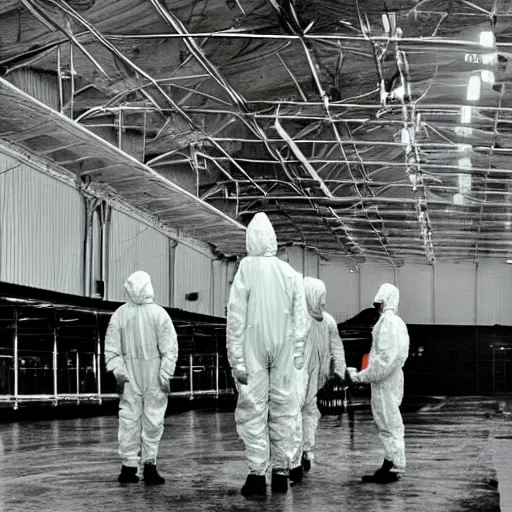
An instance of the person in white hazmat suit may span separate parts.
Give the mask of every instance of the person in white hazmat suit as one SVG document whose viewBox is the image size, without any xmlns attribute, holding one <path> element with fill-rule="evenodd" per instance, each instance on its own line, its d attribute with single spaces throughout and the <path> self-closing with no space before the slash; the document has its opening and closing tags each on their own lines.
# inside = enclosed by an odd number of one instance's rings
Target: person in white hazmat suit
<svg viewBox="0 0 512 512">
<path fill-rule="evenodd" d="M 372 344 L 367 368 L 359 373 L 354 369 L 349 369 L 349 373 L 353 383 L 371 383 L 371 404 L 373 417 L 385 450 L 385 457 L 382 467 L 372 475 L 363 476 L 363 482 L 386 483 L 397 481 L 400 474 L 404 472 L 406 464 L 404 436 L 404 426 L 401 415 L 400 410 L 404 392 L 404 377 L 402 369 L 408 357 L 409 347 L 409 337 L 406 325 L 397 314 L 399 303 L 399 290 L 393 285 L 386 283 L 381 286 L 374 300 L 374 305 L 382 315 L 372 331 Z"/>
<path fill-rule="evenodd" d="M 125 291 L 128 301 L 114 312 L 109 323 L 105 340 L 105 358 L 107 371 L 112 371 L 116 379 L 120 396 L 119 425 L 118 435 L 119 453 L 122 463 L 122 469 L 118 479 L 122 483 L 135 483 L 139 481 L 137 473 L 141 455 L 144 466 L 143 478 L 146 484 L 152 485 L 166 482 L 157 472 L 156 463 L 159 444 L 164 428 L 164 418 L 170 390 L 170 380 L 174 374 L 178 353 L 177 335 L 171 319 L 165 310 L 154 302 L 154 293 L 150 277 L 146 272 L 139 271 L 131 275 L 124 284 Z"/>
<path fill-rule="evenodd" d="M 303 342 L 307 332 L 307 308 L 302 287 L 298 286 L 296 273 L 289 264 L 276 258 L 277 244 L 275 232 L 267 216 L 263 213 L 257 213 L 248 225 L 246 237 L 247 256 L 241 260 L 230 291 L 227 319 L 227 352 L 238 392 L 238 400 L 235 415 L 237 431 L 245 446 L 246 459 L 250 472 L 241 491 L 244 496 L 266 494 L 266 472 L 272 466 L 272 492 L 287 492 L 289 472 L 294 454 L 294 441 L 300 421 L 300 407 L 294 383 L 294 367 L 300 369 L 303 365 Z"/>
<path fill-rule="evenodd" d="M 302 437 L 298 443 L 298 448 L 292 464 L 293 468 L 289 478 L 295 482 L 300 482 L 304 471 L 310 471 L 313 455 L 312 450 L 315 445 L 316 432 L 321 414 L 318 409 L 317 402 L 317 393 L 326 383 L 331 376 L 331 359 L 333 363 L 334 374 L 339 380 L 344 381 L 346 370 L 345 353 L 342 341 L 339 334 L 336 322 L 331 315 L 324 311 L 327 293 L 325 284 L 321 280 L 307 277 L 303 281 L 308 310 L 311 320 L 309 332 L 304 344 L 304 366 L 302 370 L 297 370 L 299 398 L 302 411 Z"/>
</svg>

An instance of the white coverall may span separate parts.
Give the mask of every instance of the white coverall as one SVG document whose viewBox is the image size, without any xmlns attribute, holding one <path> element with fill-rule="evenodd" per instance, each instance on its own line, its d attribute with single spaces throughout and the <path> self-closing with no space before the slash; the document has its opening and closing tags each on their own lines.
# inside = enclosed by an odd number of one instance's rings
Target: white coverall
<svg viewBox="0 0 512 512">
<path fill-rule="evenodd" d="M 317 393 L 324 386 L 331 375 L 331 357 L 334 363 L 334 372 L 343 380 L 345 376 L 346 367 L 344 347 L 339 334 L 336 322 L 332 316 L 324 311 L 326 299 L 326 288 L 324 283 L 320 280 L 309 277 L 305 277 L 303 281 L 309 314 L 311 318 L 311 326 L 305 342 L 304 357 L 304 369 L 296 372 L 299 383 L 300 400 L 302 411 L 302 438 L 299 449 L 294 458 L 294 467 L 300 467 L 302 450 L 311 458 L 311 451 L 314 447 L 317 427 L 321 415 L 317 405 Z"/>
<path fill-rule="evenodd" d="M 131 275 L 124 284 L 128 302 L 116 310 L 112 316 L 107 330 L 105 342 L 105 356 L 107 371 L 113 371 L 118 383 L 125 381 L 124 389 L 120 397 L 119 426 L 118 434 L 119 452 L 123 466 L 138 467 L 141 454 L 143 463 L 156 463 L 158 448 L 164 429 L 164 417 L 168 401 L 169 381 L 174 374 L 178 351 L 177 337 L 172 321 L 165 310 L 153 302 L 154 294 L 150 277 L 147 273 L 140 271 Z"/>
<path fill-rule="evenodd" d="M 356 382 L 371 383 L 371 398 L 372 414 L 385 450 L 385 458 L 393 463 L 392 472 L 404 473 L 406 464 L 404 437 L 404 427 L 399 407 L 402 401 L 404 392 L 404 377 L 402 369 L 407 359 L 409 350 L 409 337 L 407 327 L 401 318 L 396 314 L 399 303 L 399 290 L 393 285 L 386 283 L 381 286 L 373 302 L 383 304 L 383 312 L 372 333 L 372 345 L 369 357 L 368 368 L 356 374 Z"/>
<path fill-rule="evenodd" d="M 307 333 L 307 309 L 302 287 L 298 286 L 296 273 L 290 265 L 276 257 L 277 243 L 274 229 L 265 213 L 257 213 L 247 228 L 246 243 L 248 256 L 242 259 L 231 288 L 227 316 L 227 349 L 229 361 L 236 379 L 237 373 L 246 373 L 248 377 L 247 386 L 236 382 L 239 395 L 235 416 L 237 431 L 245 445 L 246 459 L 251 474 L 264 476 L 271 463 L 276 473 L 287 473 L 291 466 L 294 449 L 295 430 L 300 426 L 300 407 L 294 383 L 294 367 L 301 368 L 303 364 L 304 339 Z"/>
</svg>

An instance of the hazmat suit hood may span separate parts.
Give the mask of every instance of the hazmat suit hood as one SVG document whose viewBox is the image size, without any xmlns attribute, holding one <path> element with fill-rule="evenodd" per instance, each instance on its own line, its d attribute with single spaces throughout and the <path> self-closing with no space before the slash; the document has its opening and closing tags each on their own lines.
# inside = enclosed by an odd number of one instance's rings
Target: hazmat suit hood
<svg viewBox="0 0 512 512">
<path fill-rule="evenodd" d="M 262 212 L 255 215 L 247 227 L 246 240 L 246 245 L 248 256 L 258 256 L 271 257 L 277 255 L 277 241 L 275 232 L 266 214 Z"/>
<path fill-rule="evenodd" d="M 134 304 L 140 305 L 153 303 L 154 297 L 154 292 L 149 274 L 143 271 L 137 271 L 128 277 L 124 285 L 125 290 L 128 301 Z"/>
<path fill-rule="evenodd" d="M 384 303 L 383 311 L 392 311 L 395 313 L 397 312 L 399 304 L 399 290 L 393 284 L 386 283 L 381 286 L 374 299 L 374 303 Z"/>
<path fill-rule="evenodd" d="M 304 286 L 308 310 L 310 315 L 317 320 L 323 320 L 323 313 L 326 301 L 326 287 L 322 280 L 309 277 L 305 277 L 304 280 Z"/>
</svg>

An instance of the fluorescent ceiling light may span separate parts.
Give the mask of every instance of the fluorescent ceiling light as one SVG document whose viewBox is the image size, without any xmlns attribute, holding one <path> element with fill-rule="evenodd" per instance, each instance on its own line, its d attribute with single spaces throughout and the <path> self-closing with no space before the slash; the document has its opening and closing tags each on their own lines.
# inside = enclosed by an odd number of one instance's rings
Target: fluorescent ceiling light
<svg viewBox="0 0 512 512">
<path fill-rule="evenodd" d="M 460 206 L 464 204 L 464 195 L 463 195 L 459 193 L 453 196 L 453 201 L 455 205 L 459 205 Z"/>
<path fill-rule="evenodd" d="M 493 85 L 495 82 L 495 76 L 493 72 L 489 70 L 482 70 L 481 73 L 481 78 L 482 82 L 487 83 Z"/>
<path fill-rule="evenodd" d="M 481 80 L 480 76 L 476 75 L 471 77 L 468 84 L 467 93 L 467 101 L 477 101 L 480 99 L 481 85 Z"/>
<path fill-rule="evenodd" d="M 471 127 L 461 126 L 457 126 L 456 125 L 455 130 L 456 135 L 464 137 L 469 137 L 473 135 L 473 128 Z"/>
<path fill-rule="evenodd" d="M 494 65 L 498 63 L 498 54 L 496 53 L 490 53 L 488 54 L 482 54 L 481 56 L 481 60 L 484 65 Z"/>
<path fill-rule="evenodd" d="M 507 264 L 512 264 L 512 260 L 509 259 L 507 260 L 506 261 Z"/>
<path fill-rule="evenodd" d="M 405 95 L 405 90 L 404 86 L 399 86 L 393 91 L 393 95 L 394 97 L 399 99 L 403 99 Z"/>
<path fill-rule="evenodd" d="M 470 106 L 462 106 L 461 109 L 461 123 L 463 124 L 467 124 L 471 123 L 472 117 L 472 107 Z"/>
<path fill-rule="evenodd" d="M 464 175 L 460 174 L 459 176 L 458 174 L 459 188 L 459 193 L 462 194 L 469 194 L 471 191 L 472 179 L 471 175 Z"/>
<path fill-rule="evenodd" d="M 457 148 L 459 152 L 469 151 L 472 149 L 472 145 L 468 144 L 461 143 L 463 144 L 457 144 Z"/>
<path fill-rule="evenodd" d="M 458 165 L 459 169 L 471 169 L 472 167 L 472 163 L 470 158 L 469 157 L 465 157 L 458 160 Z"/>
<path fill-rule="evenodd" d="M 409 145 L 411 144 L 411 140 L 409 132 L 409 130 L 405 127 L 401 129 L 401 140 L 402 144 L 405 144 Z"/>
<path fill-rule="evenodd" d="M 480 45 L 487 48 L 493 48 L 495 45 L 495 37 L 493 32 L 491 31 L 484 31 L 480 33 Z"/>
</svg>

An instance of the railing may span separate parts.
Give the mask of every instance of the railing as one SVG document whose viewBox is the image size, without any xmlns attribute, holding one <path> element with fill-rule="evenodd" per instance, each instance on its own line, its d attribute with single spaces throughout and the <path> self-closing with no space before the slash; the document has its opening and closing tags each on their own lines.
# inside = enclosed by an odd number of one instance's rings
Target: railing
<svg viewBox="0 0 512 512">
<path fill-rule="evenodd" d="M 46 327 L 44 333 L 38 331 L 34 341 L 34 334 L 25 327 L 21 330 L 22 320 L 15 308 L 11 326 L 12 342 L 4 343 L 0 346 L 0 403 L 17 409 L 19 404 L 25 402 L 51 402 L 53 406 L 63 402 L 83 401 L 101 404 L 102 400 L 118 399 L 115 389 L 115 381 L 112 375 L 105 372 L 101 340 L 99 332 L 93 335 L 93 339 L 78 343 L 60 327 L 58 317 L 51 328 Z M 174 377 L 171 382 L 171 396 L 186 397 L 192 400 L 197 396 L 209 396 L 216 397 L 233 394 L 234 390 L 228 363 L 226 357 L 216 352 L 211 353 L 187 354 L 179 356 Z"/>
</svg>

